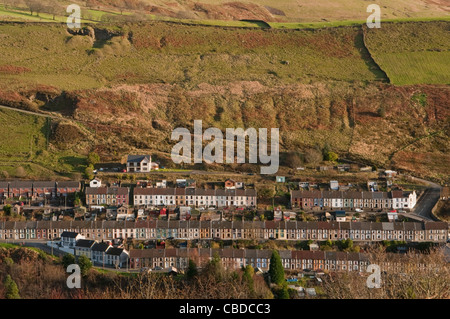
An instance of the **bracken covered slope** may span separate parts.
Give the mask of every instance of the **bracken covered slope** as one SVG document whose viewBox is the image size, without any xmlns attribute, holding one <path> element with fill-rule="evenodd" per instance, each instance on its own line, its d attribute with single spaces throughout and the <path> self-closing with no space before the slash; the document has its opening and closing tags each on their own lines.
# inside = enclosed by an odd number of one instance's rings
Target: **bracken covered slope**
<svg viewBox="0 0 450 319">
<path fill-rule="evenodd" d="M 62 25 L 0 24 L 0 51 L 3 57 L 0 67 L 0 104 L 41 112 L 51 112 L 63 120 L 53 120 L 53 124 L 43 123 L 41 129 L 27 135 L 38 138 L 52 129 L 48 144 L 40 142 L 33 149 L 24 144 L 20 151 L 0 145 L 0 157 L 6 162 L 12 155 L 23 154 L 45 166 L 51 156 L 73 158 L 66 153 L 85 154 L 94 148 L 107 160 L 118 160 L 129 152 L 149 151 L 167 158 L 171 148 L 170 133 L 176 127 L 192 127 L 194 119 L 202 119 L 205 127 L 281 128 L 281 151 L 300 151 L 328 146 L 342 157 L 412 171 L 419 175 L 444 180 L 449 177 L 449 88 L 444 74 L 437 81 L 427 82 L 440 68 L 440 62 L 450 50 L 450 44 L 435 34 L 446 34 L 450 23 L 444 22 L 399 24 L 385 25 L 386 32 L 396 34 L 399 28 L 409 28 L 405 36 L 410 37 L 420 28 L 420 37 L 425 37 L 427 27 L 433 34 L 430 40 L 437 49 L 429 62 L 424 58 L 420 67 L 425 76 L 406 86 L 399 86 L 391 79 L 395 73 L 383 60 L 386 50 L 370 46 L 386 39 L 386 34 L 364 30 L 360 26 L 310 30 L 271 30 L 180 25 L 172 23 L 149 23 L 89 27 L 74 35 Z M 415 41 L 397 40 L 396 56 L 409 64 L 408 46 Z M 430 50 L 410 46 L 410 51 L 419 54 Z M 74 138 L 60 140 L 66 131 Z M 49 154 L 47 159 L 40 153 L 44 147 Z M 54 125 L 61 121 L 64 125 Z"/>
</svg>

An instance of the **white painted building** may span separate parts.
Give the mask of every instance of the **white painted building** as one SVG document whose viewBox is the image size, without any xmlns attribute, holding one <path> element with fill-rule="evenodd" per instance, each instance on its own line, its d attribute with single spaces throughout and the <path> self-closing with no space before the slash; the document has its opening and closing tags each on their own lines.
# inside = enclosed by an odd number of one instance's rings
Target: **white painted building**
<svg viewBox="0 0 450 319">
<path fill-rule="evenodd" d="M 150 172 L 151 170 L 151 155 L 128 155 L 127 160 L 127 172 Z"/>
<path fill-rule="evenodd" d="M 100 179 L 96 178 L 95 178 L 90 181 L 89 186 L 92 188 L 97 188 L 102 186 L 102 183 Z"/>
</svg>

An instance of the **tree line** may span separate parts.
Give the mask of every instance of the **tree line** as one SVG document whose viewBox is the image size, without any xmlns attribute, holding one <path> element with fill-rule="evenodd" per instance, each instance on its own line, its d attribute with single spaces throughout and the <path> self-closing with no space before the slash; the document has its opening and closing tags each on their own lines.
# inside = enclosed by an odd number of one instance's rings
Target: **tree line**
<svg viewBox="0 0 450 319">
<path fill-rule="evenodd" d="M 39 17 L 41 13 L 46 13 L 52 15 L 52 19 L 55 20 L 57 15 L 65 15 L 66 11 L 66 7 L 60 2 L 56 0 L 49 0 L 45 1 L 35 0 L 2 0 L 6 10 L 7 9 L 26 9 L 30 11 L 30 15 L 35 15 Z"/>
</svg>

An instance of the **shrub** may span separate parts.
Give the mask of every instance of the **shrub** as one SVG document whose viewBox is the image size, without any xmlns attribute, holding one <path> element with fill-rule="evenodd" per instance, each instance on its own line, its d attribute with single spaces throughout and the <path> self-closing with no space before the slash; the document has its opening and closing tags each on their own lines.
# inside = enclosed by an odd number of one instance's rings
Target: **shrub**
<svg viewBox="0 0 450 319">
<path fill-rule="evenodd" d="M 83 255 L 79 257 L 78 260 L 77 264 L 79 265 L 82 276 L 86 276 L 86 275 L 91 268 L 92 268 L 92 264 L 91 260 L 87 257 Z"/>
<path fill-rule="evenodd" d="M 21 166 L 20 166 L 16 168 L 16 177 L 17 177 L 21 178 L 26 177 L 27 174 L 25 169 Z"/>
<path fill-rule="evenodd" d="M 6 299 L 20 299 L 19 290 L 16 283 L 15 282 L 11 277 L 10 275 L 7 275 L 4 284 L 6 291 L 5 295 Z"/>
<path fill-rule="evenodd" d="M 334 162 L 338 160 L 338 155 L 336 153 L 329 151 L 326 155 L 325 160 Z"/>
<path fill-rule="evenodd" d="M 100 162 L 100 156 L 95 152 L 90 152 L 88 155 L 87 162 L 88 160 L 88 165 L 94 165 Z"/>
<path fill-rule="evenodd" d="M 93 169 L 94 169 L 92 165 L 88 165 L 90 166 L 86 167 L 84 174 L 85 178 L 90 180 L 93 179 L 94 175 L 93 174 Z"/>
<path fill-rule="evenodd" d="M 91 37 L 87 36 L 76 35 L 72 37 L 65 43 L 70 47 L 76 49 L 87 49 L 91 48 L 93 44 L 93 40 Z"/>
<path fill-rule="evenodd" d="M 284 283 L 285 279 L 284 270 L 279 253 L 275 250 L 274 250 L 271 257 L 270 262 L 269 274 L 271 283 L 280 284 Z"/>
<path fill-rule="evenodd" d="M 287 154 L 285 161 L 285 165 L 293 169 L 294 169 L 302 165 L 302 160 L 298 153 L 294 152 L 291 152 Z"/>
<path fill-rule="evenodd" d="M 385 118 L 386 116 L 386 112 L 385 107 L 381 106 L 377 111 L 377 113 L 380 117 Z"/>
<path fill-rule="evenodd" d="M 305 152 L 304 156 L 306 163 L 313 164 L 315 164 L 321 162 L 323 159 L 322 153 L 317 150 L 313 149 L 307 149 Z"/>
<path fill-rule="evenodd" d="M 59 123 L 54 130 L 52 134 L 51 140 L 54 142 L 57 147 L 64 148 L 76 145 L 81 139 L 85 137 L 85 136 L 77 126 L 71 124 L 63 123 Z"/>
<path fill-rule="evenodd" d="M 3 209 L 4 212 L 6 216 L 10 216 L 12 211 L 12 209 L 11 205 L 8 204 L 4 206 Z"/>
<path fill-rule="evenodd" d="M 62 263 L 65 269 L 67 269 L 68 266 L 72 264 L 75 264 L 76 262 L 75 258 L 72 254 L 66 253 L 62 258 Z"/>
<path fill-rule="evenodd" d="M 187 268 L 186 275 L 187 279 L 192 279 L 198 275 L 197 265 L 196 264 L 193 260 L 189 259 L 188 270 Z"/>
</svg>

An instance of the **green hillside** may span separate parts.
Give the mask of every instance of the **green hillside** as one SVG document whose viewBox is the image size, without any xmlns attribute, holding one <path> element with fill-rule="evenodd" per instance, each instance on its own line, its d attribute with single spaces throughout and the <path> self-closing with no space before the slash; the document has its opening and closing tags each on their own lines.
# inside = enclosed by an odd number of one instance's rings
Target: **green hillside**
<svg viewBox="0 0 450 319">
<path fill-rule="evenodd" d="M 374 59 L 387 74 L 392 82 L 392 83 L 401 85 L 406 84 L 450 84 L 450 37 L 448 36 L 450 24 L 447 22 L 417 22 L 415 23 L 407 22 L 405 23 L 391 23 L 379 29 L 367 29 L 365 33 L 366 44 Z"/>
<path fill-rule="evenodd" d="M 107 40 L 94 40 L 88 36 L 74 36 L 68 33 L 64 25 L 29 24 L 25 25 L 6 24 L 0 25 L 1 42 L 0 47 L 3 57 L 0 67 L 2 74 L 0 83 L 3 90 L 8 88 L 17 89 L 18 80 L 22 88 L 43 85 L 53 86 L 63 90 L 86 89 L 121 83 L 182 83 L 192 87 L 201 83 L 225 83 L 231 81 L 257 81 L 270 85 L 285 83 L 307 83 L 332 80 L 349 82 L 383 80 L 383 75 L 367 57 L 363 47 L 361 30 L 357 27 L 330 29 L 321 29 L 313 31 L 291 30 L 287 31 L 275 30 L 223 28 L 200 26 L 195 27 L 162 22 L 147 23 L 113 27 L 96 27 L 98 35 L 106 34 Z M 23 67 L 25 72 L 2 71 L 1 66 Z"/>
</svg>

